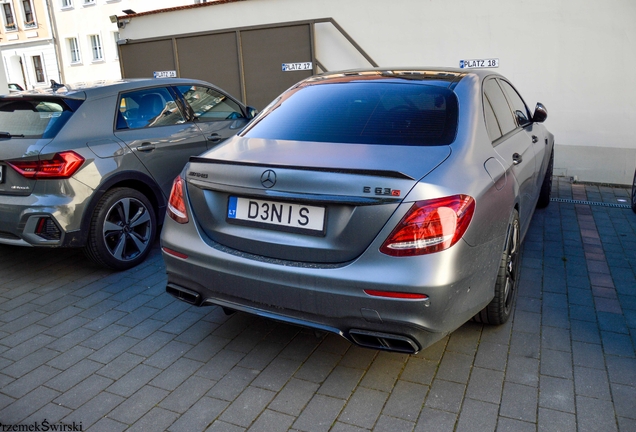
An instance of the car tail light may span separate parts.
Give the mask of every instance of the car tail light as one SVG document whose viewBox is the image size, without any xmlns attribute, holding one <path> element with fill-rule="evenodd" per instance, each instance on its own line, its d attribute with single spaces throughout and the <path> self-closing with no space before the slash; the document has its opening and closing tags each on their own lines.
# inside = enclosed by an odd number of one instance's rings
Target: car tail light
<svg viewBox="0 0 636 432">
<path fill-rule="evenodd" d="M 456 195 L 442 198 L 416 202 L 410 209 L 380 248 L 381 252 L 391 256 L 411 256 L 427 254 L 441 251 L 450 248 L 462 237 L 468 227 L 474 212 L 475 203 L 472 197 L 465 195 Z"/>
<path fill-rule="evenodd" d="M 183 179 L 178 175 L 173 182 L 168 204 L 167 211 L 168 216 L 180 224 L 186 224 L 189 220 L 187 214 L 184 198 Z"/>
<path fill-rule="evenodd" d="M 74 175 L 77 170 L 81 167 L 85 160 L 82 156 L 72 151 L 64 151 L 66 152 L 57 153 L 50 159 L 34 161 L 24 161 L 20 160 L 14 161 L 7 161 L 7 163 L 15 169 L 18 173 L 27 178 L 40 179 L 67 179 Z"/>
</svg>

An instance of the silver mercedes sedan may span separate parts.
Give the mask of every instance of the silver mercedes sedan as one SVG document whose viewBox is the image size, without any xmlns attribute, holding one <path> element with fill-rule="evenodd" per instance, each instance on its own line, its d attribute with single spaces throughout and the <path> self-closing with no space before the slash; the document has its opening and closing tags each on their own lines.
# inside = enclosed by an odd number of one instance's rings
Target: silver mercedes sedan
<svg viewBox="0 0 636 432">
<path fill-rule="evenodd" d="M 548 206 L 550 200 L 554 137 L 543 125 L 548 111 L 539 102 L 532 113 L 508 79 L 489 70 L 384 68 L 323 74 L 303 80 L 279 96 L 238 135 L 198 157 L 192 157 L 173 184 L 161 241 L 168 277 L 166 292 L 196 306 L 218 305 L 228 312 L 239 311 L 335 333 L 363 347 L 415 354 L 471 319 L 495 325 L 505 323 L 511 314 L 519 280 L 520 247 L 536 207 Z"/>
</svg>

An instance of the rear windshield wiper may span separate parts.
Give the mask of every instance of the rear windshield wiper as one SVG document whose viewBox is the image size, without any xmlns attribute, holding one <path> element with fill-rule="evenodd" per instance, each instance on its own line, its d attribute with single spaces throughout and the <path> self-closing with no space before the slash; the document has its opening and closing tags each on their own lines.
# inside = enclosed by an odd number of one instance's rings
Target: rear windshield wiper
<svg viewBox="0 0 636 432">
<path fill-rule="evenodd" d="M 0 131 L 0 138 L 8 138 L 19 137 L 23 137 L 26 135 L 20 134 L 12 134 L 8 132 Z"/>
</svg>

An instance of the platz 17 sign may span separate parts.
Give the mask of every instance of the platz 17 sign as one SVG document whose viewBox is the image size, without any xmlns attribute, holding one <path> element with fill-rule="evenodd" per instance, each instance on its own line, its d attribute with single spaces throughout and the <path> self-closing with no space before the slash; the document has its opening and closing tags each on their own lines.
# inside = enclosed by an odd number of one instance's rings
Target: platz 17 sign
<svg viewBox="0 0 636 432">
<path fill-rule="evenodd" d="M 478 59 L 464 60 L 460 60 L 459 65 L 460 68 L 499 68 L 499 58 L 492 58 L 490 59 Z"/>
<path fill-rule="evenodd" d="M 285 72 L 299 71 L 308 70 L 313 70 L 313 63 L 311 62 L 301 62 L 299 63 L 282 63 L 282 71 Z"/>
</svg>

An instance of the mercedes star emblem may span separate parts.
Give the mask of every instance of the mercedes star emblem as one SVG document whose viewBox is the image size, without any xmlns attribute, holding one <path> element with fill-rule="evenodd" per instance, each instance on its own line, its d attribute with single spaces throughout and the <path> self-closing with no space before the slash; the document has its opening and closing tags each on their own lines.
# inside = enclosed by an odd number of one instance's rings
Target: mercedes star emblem
<svg viewBox="0 0 636 432">
<path fill-rule="evenodd" d="M 266 188 L 270 188 L 273 187 L 276 183 L 276 173 L 272 170 L 267 170 L 262 173 L 260 180 L 262 185 Z"/>
</svg>

